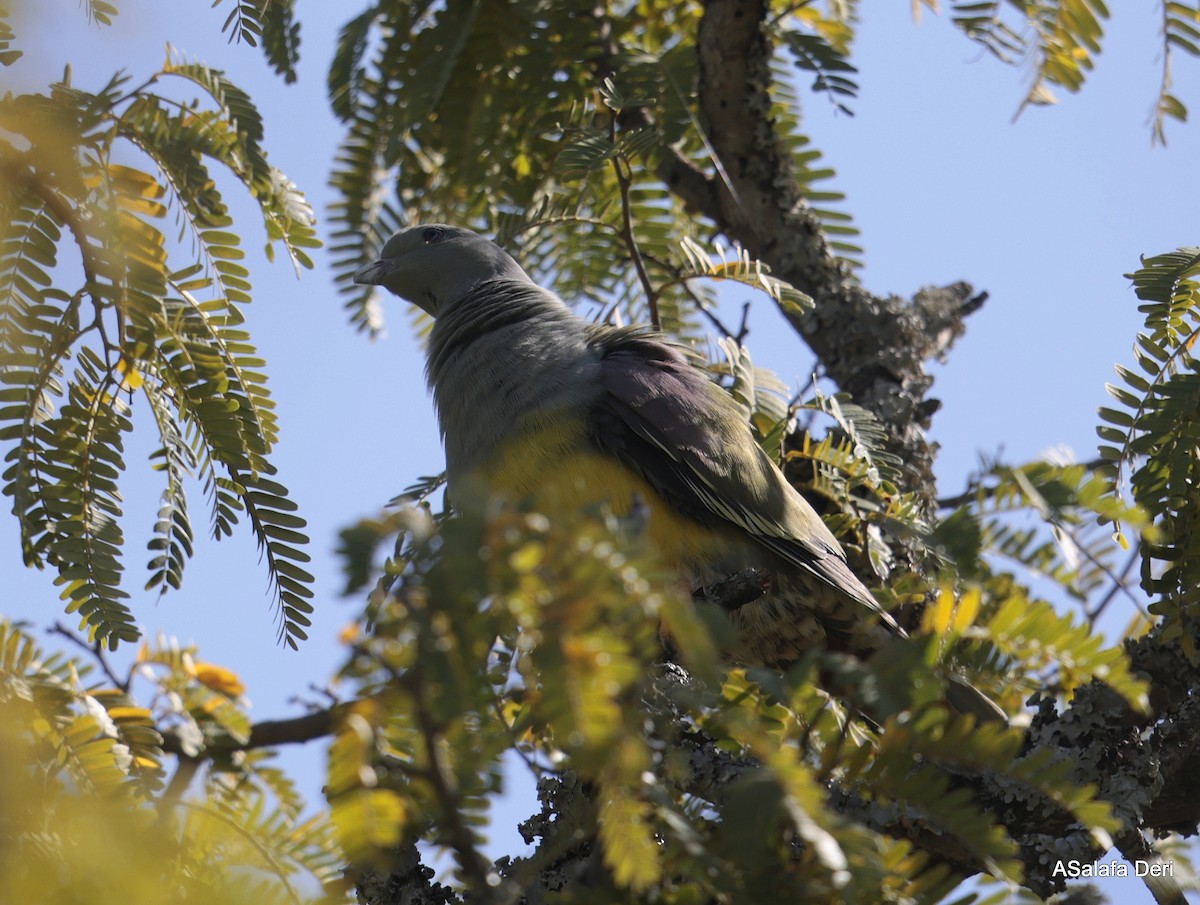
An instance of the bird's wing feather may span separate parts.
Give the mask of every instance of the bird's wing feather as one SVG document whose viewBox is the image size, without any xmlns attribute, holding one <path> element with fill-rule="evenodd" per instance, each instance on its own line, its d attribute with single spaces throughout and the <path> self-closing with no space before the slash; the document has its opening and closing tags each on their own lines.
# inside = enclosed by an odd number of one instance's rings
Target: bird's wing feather
<svg viewBox="0 0 1200 905">
<path fill-rule="evenodd" d="M 840 546 L 812 508 L 799 496 L 754 440 L 740 411 L 730 398 L 688 359 L 687 352 L 654 334 L 597 327 L 591 341 L 602 352 L 598 393 L 589 415 L 592 443 L 635 470 L 678 511 L 704 524 L 734 526 L 783 559 L 869 608 L 890 625 L 895 625 L 846 565 Z"/>
</svg>

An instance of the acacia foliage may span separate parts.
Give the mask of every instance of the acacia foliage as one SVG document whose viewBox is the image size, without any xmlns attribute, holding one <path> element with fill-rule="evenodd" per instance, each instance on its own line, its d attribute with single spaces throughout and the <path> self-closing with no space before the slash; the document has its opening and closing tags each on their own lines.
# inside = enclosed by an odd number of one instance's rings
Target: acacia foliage
<svg viewBox="0 0 1200 905">
<path fill-rule="evenodd" d="M 270 752 L 235 750 L 248 741 L 251 728 L 243 687 L 231 670 L 199 659 L 196 650 L 162 638 L 142 643 L 127 674 L 118 675 L 90 654 L 71 656 L 44 650 L 27 632 L 7 621 L 0 621 L 0 756 L 8 766 L 0 780 L 0 899 L 13 902 L 54 901 L 128 902 L 145 901 L 295 902 L 325 887 L 334 896 L 341 888 L 340 861 L 325 818 L 305 812 L 304 800 L 289 777 L 273 764 Z M 201 779 L 194 794 L 184 797 L 187 780 L 199 771 Z M 174 738 L 173 757 L 164 753 L 164 734 Z"/>
<path fill-rule="evenodd" d="M 1148 514 L 1158 530 L 1141 561 L 1142 586 L 1154 600 L 1149 611 L 1162 620 L 1163 636 L 1179 644 L 1193 663 L 1200 662 L 1195 628 L 1200 600 L 1197 535 L 1200 506 L 1197 441 L 1200 436 L 1200 369 L 1193 353 L 1200 316 L 1200 249 L 1189 247 L 1143 259 L 1141 267 L 1129 275 L 1145 316 L 1145 329 L 1137 335 L 1133 351 L 1136 368 L 1117 365 L 1118 383 L 1107 386 L 1118 407 L 1100 409 L 1101 472 Z"/>
<path fill-rule="evenodd" d="M 271 250 L 279 245 L 299 270 L 313 266 L 307 252 L 318 245 L 312 211 L 295 185 L 266 159 L 262 120 L 248 95 L 222 74 L 169 48 L 163 66 L 140 82 L 121 71 L 96 92 L 72 85 L 69 76 L 43 94 L 5 95 L 0 101 L 0 327 L 0 440 L 5 448 L 4 494 L 12 499 L 27 565 L 55 569 L 62 598 L 91 638 L 113 646 L 139 637 L 123 590 L 124 536 L 119 481 L 126 468 L 124 445 L 137 413 L 156 429 L 160 443 L 150 462 L 163 481 L 162 504 L 150 543 L 147 589 L 179 588 L 195 533 L 187 490 L 194 477 L 203 484 L 213 537 L 227 536 L 244 516 L 257 539 L 277 594 L 280 638 L 292 646 L 303 637 L 311 606 L 304 523 L 270 459 L 279 431 L 262 359 L 242 323 L 252 290 L 241 238 L 211 171 L 220 166 L 246 190 L 260 210 Z M 102 3 L 91 14 L 102 24 L 115 10 Z"/>
<path fill-rule="evenodd" d="M 486 901 L 513 901 L 572 880 L 592 862 L 585 888 L 571 890 L 569 901 L 938 901 L 962 879 L 899 829 L 910 820 L 995 877 L 1017 885 L 1024 876 L 1019 849 L 981 797 L 955 778 L 986 773 L 1005 796 L 1040 804 L 1065 824 L 1086 825 L 1096 846 L 1119 828 L 1108 803 L 1072 781 L 1071 763 L 1048 750 L 1023 752 L 1021 730 L 976 724 L 948 713 L 942 702 L 944 671 L 954 655 L 977 664 L 973 678 L 1014 711 L 1055 670 L 1058 690 L 1067 695 L 1099 673 L 1141 707 L 1145 686 L 1131 675 L 1123 654 L 1017 588 L 984 583 L 963 596 L 944 586 L 918 643 L 893 647 L 864 665 L 816 652 L 782 675 L 763 669 L 724 669 L 719 659 L 723 616 L 687 601 L 618 522 L 584 518 L 579 524 L 552 523 L 537 514 L 506 508 L 483 520 L 453 518 L 435 523 L 415 509 L 374 525 L 381 537 L 400 526 L 403 543 L 371 601 L 371 632 L 359 641 L 342 675 L 354 682 L 364 703 L 341 728 L 331 755 L 330 803 L 340 842 L 357 862 L 388 865 L 398 843 L 418 836 L 453 851 L 459 888 Z M 545 812 L 521 828 L 534 854 L 493 863 L 482 856 L 491 793 L 501 787 L 505 754 L 515 751 L 539 783 Z M 887 829 L 839 812 L 829 789 L 898 822 Z M 660 626 L 686 673 L 660 661 Z M 877 732 L 859 720 L 865 711 L 883 728 Z M 834 674 L 837 695 L 825 691 Z"/>
</svg>

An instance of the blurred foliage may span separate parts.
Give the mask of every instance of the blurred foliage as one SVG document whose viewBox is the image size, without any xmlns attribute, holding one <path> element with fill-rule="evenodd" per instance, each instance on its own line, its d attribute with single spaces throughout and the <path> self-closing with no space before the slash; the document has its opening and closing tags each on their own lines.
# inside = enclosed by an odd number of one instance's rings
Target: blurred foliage
<svg viewBox="0 0 1200 905">
<path fill-rule="evenodd" d="M 295 0 L 232 0 L 223 28 L 233 38 L 254 47 L 261 46 L 267 60 L 278 75 L 282 76 L 288 84 L 297 80 L 296 66 L 299 59 L 300 37 L 300 23 L 295 17 Z M 225 0 L 214 0 L 212 7 L 222 6 Z"/>
<path fill-rule="evenodd" d="M 1003 62 L 1026 66 L 1031 74 L 1030 87 L 1020 106 L 1056 104 L 1055 87 L 1078 93 L 1100 56 L 1105 36 L 1104 27 L 1110 15 L 1104 0 L 951 0 L 949 10 L 952 20 L 967 36 Z M 1154 142 L 1166 144 L 1166 121 L 1186 122 L 1187 106 L 1173 92 L 1175 55 L 1180 52 L 1192 57 L 1200 56 L 1200 4 L 1159 0 L 1155 4 L 1161 25 L 1159 32 L 1161 73 L 1151 120 Z M 921 4 L 937 11 L 937 0 L 920 0 Z"/>
<path fill-rule="evenodd" d="M 353 861 L 386 865 L 398 841 L 417 836 L 451 851 L 462 886 L 527 889 L 569 841 L 546 833 L 539 853 L 507 863 L 498 873 L 480 854 L 492 795 L 503 783 L 503 755 L 515 750 L 540 783 L 578 783 L 587 790 L 586 824 L 576 831 L 596 840 L 608 872 L 589 881 L 589 901 L 778 901 L 874 901 L 936 901 L 959 881 L 906 843 L 832 812 L 825 802 L 827 782 L 880 808 L 895 808 L 961 846 L 998 876 L 1020 880 L 1015 844 L 955 776 L 986 770 L 1060 808 L 1103 837 L 1118 828 L 1107 804 L 1071 781 L 1071 763 L 1046 750 L 1021 753 L 1023 732 L 951 716 L 942 702 L 941 677 L 954 648 L 946 625 L 931 619 L 929 644 L 898 643 L 852 669 L 836 655 L 815 652 L 782 676 L 763 669 L 726 671 L 720 662 L 723 616 L 692 607 L 620 524 L 590 517 L 572 525 L 509 507 L 482 517 L 458 517 L 435 524 L 423 510 L 408 509 L 366 524 L 355 542 L 371 546 L 400 529 L 399 555 L 389 561 L 372 599 L 373 629 L 358 639 L 343 673 L 360 699 L 333 745 L 329 792 L 340 841 Z M 1015 710 L 1033 690 L 1051 687 L 1065 694 L 1097 675 L 1144 708 L 1145 686 L 1130 676 L 1123 653 L 1010 583 L 1008 597 L 974 590 L 975 608 L 954 626 L 966 645 L 987 652 L 978 672 L 984 688 Z M 714 784 L 702 759 L 706 739 L 738 766 L 734 781 Z M 675 682 L 660 653 L 659 628 L 695 681 Z M 883 731 L 856 723 L 854 712 L 870 712 Z M 837 674 L 837 696 L 822 689 Z"/>
<path fill-rule="evenodd" d="M 86 658 L 44 654 L 19 626 L 0 625 L 0 900 L 290 902 L 345 894 L 336 867 L 390 866 L 416 840 L 451 852 L 454 888 L 486 903 L 549 881 L 561 862 L 594 854 L 597 867 L 563 899 L 584 902 L 938 902 L 962 879 L 913 840 L 925 831 L 1020 898 L 1022 851 L 972 782 L 985 775 L 1006 802 L 1083 828 L 1096 856 L 1120 827 L 1108 802 L 1073 776 L 1070 758 L 1023 745 L 1023 707 L 1035 693 L 1064 704 L 1095 678 L 1107 683 L 1134 716 L 1146 711 L 1147 686 L 1093 625 L 1114 595 L 1135 598 L 1119 558 L 1140 566 L 1151 619 L 1193 659 L 1200 551 L 1190 549 L 1196 502 L 1196 248 L 1148 259 L 1132 277 L 1147 323 L 1101 427 L 1101 463 L 987 463 L 932 523 L 901 485 L 878 420 L 837 393 L 797 403 L 715 314 L 714 283 L 738 284 L 797 314 L 812 302 L 696 218 L 657 173 L 667 152 L 719 180 L 695 97 L 698 3 L 554 4 L 539 0 L 375 1 L 343 26 L 329 74 L 329 99 L 346 132 L 332 170 L 331 253 L 353 323 L 370 332 L 382 327 L 373 297 L 347 279 L 413 213 L 494 233 L 536 277 L 617 322 L 650 319 L 696 345 L 714 329 L 711 370 L 743 408 L 759 441 L 821 512 L 885 607 L 913 611 L 914 641 L 890 645 L 865 664 L 817 650 L 783 674 L 724 666 L 725 617 L 688 600 L 627 525 L 595 512 L 564 523 L 509 505 L 470 518 L 431 512 L 438 476 L 409 487 L 412 502 L 343 531 L 348 593 L 374 585 L 339 678 L 352 700 L 328 709 L 330 818 L 312 815 L 254 733 L 237 673 L 166 640 L 141 645 L 127 676 L 114 673 L 103 649 L 138 637 L 122 589 L 122 445 L 137 418 L 153 421 L 161 443 L 151 462 L 165 484 L 147 586 L 178 588 L 194 537 L 186 487 L 199 477 L 218 538 L 247 518 L 278 590 L 282 637 L 294 647 L 312 610 L 303 521 L 269 460 L 278 432 L 262 362 L 241 322 L 252 292 L 242 250 L 246 224 L 233 222 L 210 168 L 225 170 L 261 210 L 268 241 L 303 269 L 317 243 L 312 213 L 298 189 L 267 162 L 262 121 L 250 97 L 219 72 L 170 51 L 164 66 L 139 83 L 122 72 L 96 92 L 61 81 L 42 94 L 0 97 L 0 440 L 27 564 L 50 567 L 88 636 Z M 852 57 L 859 3 L 781 4 L 768 29 L 775 46 L 769 112 L 831 252 L 853 264 L 856 230 L 800 120 L 795 71 L 823 98 L 850 113 L 859 87 Z M 950 3 L 950 20 L 997 57 L 1032 68 L 1027 104 L 1051 102 L 1053 88 L 1080 90 L 1100 51 L 1108 12 L 1097 0 Z M 293 0 L 218 0 L 230 38 L 259 48 L 282 79 L 295 80 L 301 27 Z M 534 852 L 494 863 L 481 854 L 490 808 L 515 758 L 537 778 L 543 811 L 521 827 Z M 1184 3 L 1161 3 L 1165 57 L 1153 135 L 1187 112 L 1171 91 L 1172 52 L 1200 55 L 1200 12 Z M 1015 716 L 1011 729 L 955 717 L 943 704 L 949 675 L 962 674 Z M 1034 582 L 1049 581 L 1081 603 L 1082 619 L 1040 600 Z M 19 62 L 18 35 L 0 6 L 0 66 Z M 116 4 L 87 0 L 84 11 L 101 27 L 117 14 Z M 919 551 L 920 572 L 895 567 L 895 543 Z"/>
<path fill-rule="evenodd" d="M 934 545 L 968 578 L 990 573 L 990 567 L 981 562 L 982 573 L 965 573 L 965 564 L 977 561 L 984 551 L 994 560 L 1005 559 L 1055 583 L 1078 601 L 1087 601 L 1112 581 L 1118 568 L 1115 559 L 1130 543 L 1120 528 L 1114 533 L 1113 524 L 1126 526 L 1137 537 L 1155 538 L 1158 534 L 1143 508 L 1126 503 L 1116 492 L 1112 481 L 1098 464 L 1060 464 L 1048 461 L 1036 461 L 1020 467 L 990 461 L 972 480 L 969 491 L 942 504 L 951 511 L 933 537 Z"/>
<path fill-rule="evenodd" d="M 185 757 L 178 762 L 174 779 L 166 782 L 165 732 L 189 755 L 249 734 L 249 718 L 228 670 L 196 660 L 196 651 L 164 640 L 143 644 L 128 675 L 98 674 L 89 660 L 46 653 L 16 625 L 0 621 L 0 761 L 7 765 L 0 776 L 0 900 L 8 902 L 50 901 L 108 903 L 197 900 L 242 903 L 315 901 L 320 895 L 337 896 L 342 881 L 324 816 L 304 815 L 304 801 L 267 752 L 240 751 L 202 763 Z M 197 796 L 181 799 L 178 778 L 204 772 Z"/>
</svg>

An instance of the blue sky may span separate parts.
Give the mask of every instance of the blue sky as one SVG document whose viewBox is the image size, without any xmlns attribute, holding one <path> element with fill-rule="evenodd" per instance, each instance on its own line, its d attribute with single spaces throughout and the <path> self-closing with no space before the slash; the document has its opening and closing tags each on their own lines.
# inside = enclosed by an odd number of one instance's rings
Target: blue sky
<svg viewBox="0 0 1200 905">
<path fill-rule="evenodd" d="M 861 89 L 854 118 L 836 114 L 823 98 L 803 95 L 805 126 L 824 155 L 862 232 L 864 283 L 873 291 L 909 295 L 920 286 L 966 279 L 992 295 L 944 366 L 938 364 L 934 393 L 945 405 L 934 421 L 943 494 L 957 493 L 981 453 L 1022 461 L 1062 444 L 1084 459 L 1094 455 L 1096 414 L 1114 363 L 1127 361 L 1139 319 L 1125 273 L 1138 266 L 1138 257 L 1195 243 L 1200 186 L 1192 176 L 1200 144 L 1195 128 L 1173 125 L 1167 148 L 1151 148 L 1147 119 L 1159 80 L 1157 21 L 1149 4 L 1114 4 L 1109 42 L 1086 91 L 1054 108 L 1029 110 L 1012 122 L 1025 88 L 1024 75 L 983 55 L 944 19 L 926 14 L 915 26 L 907 3 L 867 4 L 856 51 Z M 142 593 L 144 552 L 161 488 L 145 462 L 154 438 L 143 429 L 127 449 L 128 584 L 138 622 L 150 636 L 162 632 L 200 645 L 202 657 L 232 667 L 247 682 L 256 720 L 297 713 L 290 700 L 325 682 L 340 662 L 336 631 L 357 613 L 359 601 L 339 601 L 340 574 L 332 553 L 338 529 L 378 508 L 414 479 L 443 467 L 438 437 L 407 312 L 395 301 L 387 308 L 389 335 L 372 344 L 347 325 L 322 251 L 315 270 L 297 280 L 286 261 L 269 266 L 257 252 L 265 239 L 246 205 L 240 204 L 255 288 L 247 323 L 267 361 L 284 435 L 275 461 L 310 524 L 318 597 L 311 639 L 298 653 L 277 647 L 267 580 L 248 532 L 218 544 L 201 543 L 181 590 L 159 599 Z M 353 4 L 300 2 L 303 38 L 299 84 L 288 87 L 270 73 L 257 50 L 228 43 L 219 30 L 231 4 L 212 9 L 205 0 L 126 0 L 113 28 L 89 27 L 75 0 L 38 0 L 17 16 L 18 43 L 27 56 L 0 75 L 3 90 L 41 90 L 72 62 L 74 84 L 97 89 L 119 67 L 139 78 L 162 64 L 165 43 L 226 73 L 251 94 L 264 116 L 270 159 L 300 185 L 321 216 L 331 198 L 325 182 L 340 132 L 325 103 L 324 78 L 338 26 L 359 9 Z M 50 575 L 23 569 L 12 519 L 0 519 L 0 572 L 5 578 L 5 613 L 45 627 L 61 617 Z M 811 359 L 765 302 L 758 301 L 749 344 L 756 360 L 796 387 L 808 388 Z M 286 762 L 316 800 L 325 756 L 321 743 L 286 753 Z M 1176 82 L 1185 99 L 1200 105 L 1194 62 L 1178 60 Z M 1150 901 L 1136 881 L 1109 890 L 1123 902 Z M 529 812 L 524 804 L 497 815 L 500 828 Z M 197 486 L 192 510 L 201 522 L 202 498 Z"/>
</svg>

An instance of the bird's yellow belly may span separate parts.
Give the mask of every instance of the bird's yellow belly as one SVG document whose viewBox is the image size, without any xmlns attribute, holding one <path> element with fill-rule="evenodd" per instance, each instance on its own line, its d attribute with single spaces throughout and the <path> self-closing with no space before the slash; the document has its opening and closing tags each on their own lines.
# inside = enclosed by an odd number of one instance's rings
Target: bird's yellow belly
<svg viewBox="0 0 1200 905">
<path fill-rule="evenodd" d="M 687 569 L 720 553 L 725 545 L 722 535 L 671 508 L 644 478 L 612 457 L 587 448 L 581 425 L 578 431 L 556 427 L 521 432 L 521 437 L 499 448 L 487 468 L 478 473 L 491 494 L 503 494 L 518 502 L 525 502 L 548 517 L 572 519 L 607 508 L 617 518 L 629 518 L 634 525 L 644 519 L 646 536 L 664 566 Z"/>
</svg>

